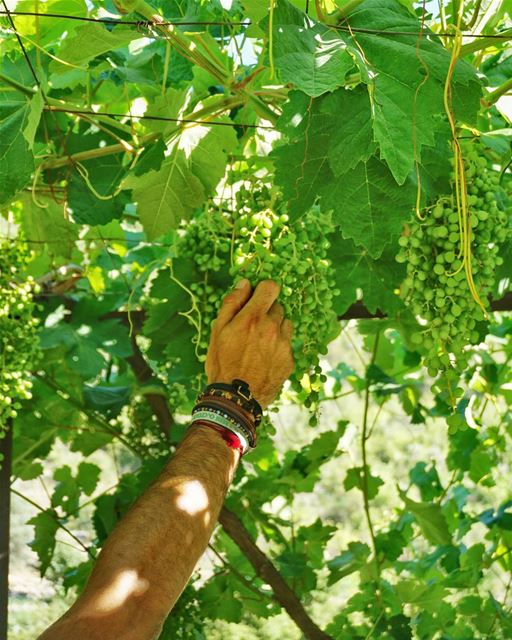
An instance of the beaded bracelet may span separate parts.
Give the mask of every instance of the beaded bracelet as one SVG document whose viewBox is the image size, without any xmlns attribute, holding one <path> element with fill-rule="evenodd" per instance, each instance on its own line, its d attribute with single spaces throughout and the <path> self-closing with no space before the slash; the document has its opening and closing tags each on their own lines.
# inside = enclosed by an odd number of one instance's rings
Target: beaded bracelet
<svg viewBox="0 0 512 640">
<path fill-rule="evenodd" d="M 246 432 L 252 446 L 254 447 L 256 442 L 256 429 L 251 415 L 245 412 L 235 405 L 223 399 L 215 397 L 210 397 L 209 399 L 198 402 L 193 409 L 193 413 L 198 410 L 204 409 L 209 410 L 213 410 L 223 415 L 236 424 L 240 425 Z"/>
<path fill-rule="evenodd" d="M 247 427 L 235 419 L 229 414 L 215 407 L 200 406 L 195 408 L 192 414 L 192 420 L 212 420 L 216 423 L 230 430 L 238 435 L 242 434 L 243 439 L 247 442 L 248 447 L 254 448 L 256 444 L 255 438 Z"/>
</svg>

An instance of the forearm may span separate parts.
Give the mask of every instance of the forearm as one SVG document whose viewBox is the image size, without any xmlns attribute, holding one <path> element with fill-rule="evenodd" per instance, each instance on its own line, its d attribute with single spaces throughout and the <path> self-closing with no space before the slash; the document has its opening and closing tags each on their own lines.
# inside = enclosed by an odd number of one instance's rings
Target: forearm
<svg viewBox="0 0 512 640">
<path fill-rule="evenodd" d="M 229 448 L 219 435 L 208 428 L 192 427 L 158 479 L 139 499 L 112 533 L 104 545 L 85 590 L 67 614 L 44 634 L 39 640 L 70 640 L 79 637 L 83 640 L 137 639 L 148 640 L 157 636 L 168 613 L 184 589 L 198 560 L 207 546 L 239 458 L 239 452 Z"/>
</svg>

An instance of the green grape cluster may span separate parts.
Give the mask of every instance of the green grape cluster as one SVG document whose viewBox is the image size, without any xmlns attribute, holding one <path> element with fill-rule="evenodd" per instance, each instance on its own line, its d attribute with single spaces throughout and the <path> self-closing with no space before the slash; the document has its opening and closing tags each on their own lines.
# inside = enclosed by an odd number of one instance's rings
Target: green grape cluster
<svg viewBox="0 0 512 640">
<path fill-rule="evenodd" d="M 204 360 L 209 340 L 210 327 L 217 314 L 226 291 L 226 282 L 247 278 L 254 288 L 261 280 L 272 279 L 281 285 L 280 301 L 283 305 L 286 317 L 294 324 L 293 347 L 296 368 L 291 381 L 295 392 L 307 391 L 305 406 L 312 406 L 318 397 L 318 392 L 325 379 L 319 364 L 319 354 L 327 354 L 327 344 L 339 333 L 339 325 L 332 301 L 339 292 L 336 288 L 333 266 L 327 256 L 329 245 L 327 235 L 332 229 L 330 218 L 313 209 L 299 221 L 291 225 L 287 213 L 277 213 L 280 208 L 261 196 L 255 200 L 254 194 L 241 189 L 238 195 L 239 206 L 233 211 L 209 210 L 200 214 L 186 226 L 177 246 L 178 256 L 193 258 L 200 277 L 189 287 L 195 298 L 200 315 L 197 347 L 200 359 Z"/>
<path fill-rule="evenodd" d="M 469 354 L 467 347 L 481 341 L 477 324 L 485 318 L 484 312 L 472 295 L 463 261 L 464 256 L 461 247 L 463 236 L 454 195 L 439 198 L 435 205 L 425 210 L 423 219 L 416 218 L 409 224 L 408 233 L 399 239 L 400 250 L 396 257 L 397 261 L 407 264 L 407 275 L 403 288 L 403 294 L 410 309 L 424 328 L 412 336 L 412 340 L 426 350 L 425 364 L 431 377 L 451 368 L 461 370 L 467 365 Z M 509 237 L 508 216 L 499 206 L 496 194 L 499 184 L 498 175 L 490 168 L 486 159 L 473 147 L 463 149 L 467 185 L 471 251 L 471 271 L 478 296 L 485 303 L 495 284 L 495 268 L 504 262 L 498 254 L 500 246 Z"/>
<path fill-rule="evenodd" d="M 0 244 L 0 438 L 5 431 L 9 419 L 15 418 L 21 406 L 20 401 L 31 397 L 31 382 L 27 373 L 38 357 L 39 347 L 37 332 L 37 320 L 34 316 L 35 304 L 32 296 L 40 290 L 32 277 L 25 277 L 23 272 L 30 259 L 30 253 L 25 243 L 17 239 Z"/>
</svg>

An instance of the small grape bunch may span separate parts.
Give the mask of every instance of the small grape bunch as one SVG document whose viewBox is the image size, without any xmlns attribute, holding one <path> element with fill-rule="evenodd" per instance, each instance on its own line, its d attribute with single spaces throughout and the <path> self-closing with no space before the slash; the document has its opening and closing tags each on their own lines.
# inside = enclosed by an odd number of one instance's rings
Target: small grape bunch
<svg viewBox="0 0 512 640">
<path fill-rule="evenodd" d="M 37 333 L 38 320 L 34 317 L 35 305 L 33 296 L 40 289 L 31 276 L 25 277 L 23 272 L 31 257 L 26 244 L 19 239 L 15 239 L 0 244 L 0 427 L 0 437 L 5 433 L 9 420 L 16 417 L 21 405 L 20 401 L 30 398 L 32 384 L 29 377 L 29 372 L 39 357 L 39 345 Z"/>
<path fill-rule="evenodd" d="M 498 254 L 500 247 L 509 237 L 508 216 L 499 206 L 496 194 L 499 183 L 498 175 L 489 167 L 486 159 L 473 148 L 465 148 L 465 174 L 468 186 L 467 217 L 466 222 L 456 209 L 453 195 L 439 198 L 435 205 L 425 210 L 423 219 L 416 218 L 409 223 L 407 232 L 399 240 L 400 249 L 395 260 L 407 264 L 407 275 L 401 292 L 408 306 L 423 328 L 412 336 L 411 340 L 426 350 L 425 362 L 429 375 L 434 376 L 450 368 L 461 370 L 466 367 L 470 353 L 468 346 L 476 344 L 481 340 L 477 324 L 485 319 L 485 313 L 472 294 L 467 272 L 470 268 L 474 287 L 484 304 L 495 285 L 495 269 L 504 262 Z"/>
<path fill-rule="evenodd" d="M 319 354 L 326 354 L 328 345 L 339 332 L 339 324 L 333 308 L 333 299 L 338 295 L 332 263 L 326 256 L 330 245 L 325 235 L 332 229 L 329 219 L 313 209 L 300 221 L 290 226 L 287 213 L 277 214 L 271 207 L 255 213 L 243 213 L 235 219 L 235 228 L 238 239 L 230 272 L 235 279 L 247 278 L 254 286 L 263 279 L 272 279 L 281 285 L 281 300 L 287 317 L 294 324 L 294 333 L 292 341 L 296 368 L 291 380 L 294 391 L 301 392 L 304 384 L 308 392 L 305 405 L 311 407 L 318 398 L 318 392 L 325 379 L 319 364 Z"/>
</svg>

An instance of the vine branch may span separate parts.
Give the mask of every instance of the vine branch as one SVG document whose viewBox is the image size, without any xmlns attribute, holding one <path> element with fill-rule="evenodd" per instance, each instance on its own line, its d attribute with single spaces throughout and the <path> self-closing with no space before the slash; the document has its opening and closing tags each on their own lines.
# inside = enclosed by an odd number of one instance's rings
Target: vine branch
<svg viewBox="0 0 512 640">
<path fill-rule="evenodd" d="M 220 512 L 219 521 L 227 534 L 235 543 L 249 560 L 259 577 L 272 587 L 276 600 L 286 611 L 308 640 L 332 640 L 331 636 L 322 631 L 312 620 L 295 593 L 287 584 L 282 576 L 270 560 L 256 544 L 238 516 L 233 512 L 224 506 Z"/>
</svg>

